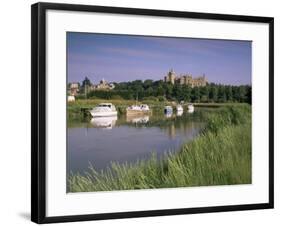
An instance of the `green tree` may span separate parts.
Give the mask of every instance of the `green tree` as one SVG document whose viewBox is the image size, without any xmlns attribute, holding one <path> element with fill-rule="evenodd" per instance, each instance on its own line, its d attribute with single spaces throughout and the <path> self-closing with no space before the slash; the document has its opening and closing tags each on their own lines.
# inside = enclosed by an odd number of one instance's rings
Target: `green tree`
<svg viewBox="0 0 281 226">
<path fill-rule="evenodd" d="M 231 86 L 227 86 L 225 90 L 226 96 L 227 101 L 231 102 L 233 100 L 232 91 L 232 87 Z"/>
<path fill-rule="evenodd" d="M 183 93 L 183 100 L 189 102 L 191 101 L 191 87 L 187 85 L 184 85 L 182 89 Z"/>
<path fill-rule="evenodd" d="M 170 83 L 165 83 L 164 88 L 165 86 L 165 94 L 168 99 L 172 98 L 173 92 L 173 85 Z"/>
<path fill-rule="evenodd" d="M 223 103 L 226 102 L 226 98 L 225 87 L 223 85 L 219 85 L 218 88 L 218 101 Z"/>
<path fill-rule="evenodd" d="M 218 98 L 218 89 L 216 85 L 212 84 L 210 88 L 209 94 L 209 98 L 212 102 L 216 102 Z"/>
<path fill-rule="evenodd" d="M 157 93 L 156 91 L 158 97 L 159 96 L 163 96 L 165 93 L 165 91 L 163 87 L 162 86 L 161 84 L 157 89 Z"/>
<path fill-rule="evenodd" d="M 246 102 L 247 100 L 247 98 L 246 93 L 247 95 L 246 87 L 244 86 L 240 86 L 239 89 L 239 102 Z"/>
<path fill-rule="evenodd" d="M 207 86 L 203 86 L 205 87 L 200 87 L 200 98 L 201 102 L 208 102 L 209 98 L 209 87 Z"/>
<path fill-rule="evenodd" d="M 145 80 L 143 84 L 143 88 L 145 89 L 152 88 L 153 82 L 153 80 L 149 79 L 147 80 Z"/>
<path fill-rule="evenodd" d="M 246 101 L 247 103 L 252 104 L 252 90 L 251 86 L 248 86 L 247 88 L 246 97 Z"/>
<path fill-rule="evenodd" d="M 194 102 L 200 102 L 200 92 L 198 87 L 194 87 L 191 92 L 191 101 Z"/>
<path fill-rule="evenodd" d="M 202 87 L 193 87 L 193 88 L 188 85 L 173 84 L 164 82 L 161 80 L 155 81 L 149 80 L 145 80 L 143 83 L 142 80 L 137 80 L 129 82 L 125 82 L 115 83 L 115 88 L 112 90 L 88 90 L 91 86 L 91 81 L 86 76 L 82 83 L 81 88 L 81 94 L 85 93 L 89 97 L 93 97 L 107 99 L 113 98 L 120 97 L 124 99 L 134 99 L 138 98 L 139 100 L 146 99 L 154 99 L 151 97 L 157 97 L 158 100 L 170 100 L 193 102 L 244 102 L 251 103 L 252 91 L 251 86 L 247 85 L 239 86 L 224 85 L 220 85 L 212 83 L 206 86 Z"/>
<path fill-rule="evenodd" d="M 145 96 L 153 96 L 154 91 L 152 87 L 148 87 L 146 91 L 146 93 L 147 95 Z"/>
</svg>

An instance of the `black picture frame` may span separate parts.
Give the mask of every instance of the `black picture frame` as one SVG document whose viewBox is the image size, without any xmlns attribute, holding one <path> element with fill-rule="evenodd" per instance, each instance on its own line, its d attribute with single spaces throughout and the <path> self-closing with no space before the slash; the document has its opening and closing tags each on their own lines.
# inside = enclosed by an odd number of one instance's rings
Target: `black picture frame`
<svg viewBox="0 0 281 226">
<path fill-rule="evenodd" d="M 67 222 L 108 219 L 140 217 L 157 216 L 200 213 L 230 211 L 274 208 L 274 152 L 273 148 L 274 140 L 274 88 L 273 84 L 274 80 L 274 18 L 268 17 L 217 14 L 174 11 L 148 9 L 126 8 L 97 6 L 49 3 L 36 3 L 31 6 L 31 63 L 31 85 L 32 89 L 31 96 L 31 172 L 31 221 L 39 223 Z M 269 25 L 269 109 L 269 182 L 268 186 L 269 190 L 269 202 L 256 204 L 234 205 L 193 208 L 167 209 L 146 211 L 126 212 L 119 212 L 100 214 L 94 214 L 50 217 L 46 217 L 46 10 L 80 11 L 78 12 L 96 12 L 135 15 L 144 15 L 166 17 L 205 19 L 248 22 L 264 23 Z"/>
</svg>

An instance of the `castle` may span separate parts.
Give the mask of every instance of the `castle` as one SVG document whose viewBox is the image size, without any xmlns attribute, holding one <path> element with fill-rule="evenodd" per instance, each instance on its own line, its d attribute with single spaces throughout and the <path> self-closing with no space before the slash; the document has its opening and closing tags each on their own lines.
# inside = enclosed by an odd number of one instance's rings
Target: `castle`
<svg viewBox="0 0 281 226">
<path fill-rule="evenodd" d="M 108 83 L 110 82 L 105 81 L 105 79 L 102 79 L 99 84 L 95 85 L 92 86 L 92 89 L 95 90 L 111 90 L 115 88 L 115 85 L 112 83 Z"/>
<path fill-rule="evenodd" d="M 175 72 L 171 69 L 168 73 L 164 78 L 164 82 L 170 82 L 173 84 L 177 83 L 183 85 L 189 85 L 193 88 L 194 87 L 206 86 L 207 82 L 207 80 L 205 77 L 205 75 L 201 76 L 202 77 L 193 78 L 192 75 L 188 74 L 177 76 Z"/>
</svg>

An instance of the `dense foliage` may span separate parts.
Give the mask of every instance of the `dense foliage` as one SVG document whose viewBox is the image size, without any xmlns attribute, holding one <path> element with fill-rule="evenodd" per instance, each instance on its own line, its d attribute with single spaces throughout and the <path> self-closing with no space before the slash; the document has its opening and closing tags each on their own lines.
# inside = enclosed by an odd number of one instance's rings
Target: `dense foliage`
<svg viewBox="0 0 281 226">
<path fill-rule="evenodd" d="M 212 102 L 218 102 L 222 103 L 229 102 L 251 103 L 251 86 L 247 85 L 234 86 L 232 85 L 224 85 L 211 83 L 206 85 L 205 87 L 195 87 L 193 88 L 187 85 L 184 85 L 167 83 L 161 80 L 156 81 L 150 80 L 134 80 L 136 81 L 127 82 L 115 83 L 115 88 L 112 90 L 93 90 L 86 94 L 88 98 L 113 99 L 123 99 L 130 100 L 134 99 L 143 100 L 152 100 L 161 101 L 170 100 L 174 101 L 199 102 L 205 103 Z M 86 82 L 83 81 L 81 93 L 84 93 L 83 90 L 84 85 Z M 87 83 L 91 83 L 87 79 Z"/>
</svg>

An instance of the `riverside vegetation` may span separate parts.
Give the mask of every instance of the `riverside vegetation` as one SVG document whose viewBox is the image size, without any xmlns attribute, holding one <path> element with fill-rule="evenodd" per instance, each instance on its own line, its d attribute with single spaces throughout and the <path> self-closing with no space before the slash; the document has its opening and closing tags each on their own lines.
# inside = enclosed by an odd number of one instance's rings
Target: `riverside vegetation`
<svg viewBox="0 0 281 226">
<path fill-rule="evenodd" d="M 217 110 L 209 112 L 204 115 L 206 123 L 204 128 L 198 137 L 182 146 L 178 152 L 168 153 L 163 158 L 159 160 L 153 152 L 149 160 L 140 160 L 134 163 L 128 163 L 120 164 L 117 162 L 112 162 L 111 166 L 101 172 L 97 172 L 93 166 L 90 166 L 88 171 L 83 174 L 72 174 L 68 176 L 68 192 L 110 191 L 115 190 L 142 189 L 165 188 L 195 186 L 227 185 L 236 184 L 247 184 L 251 183 L 251 106 L 248 104 L 239 104 L 220 107 Z"/>
</svg>

